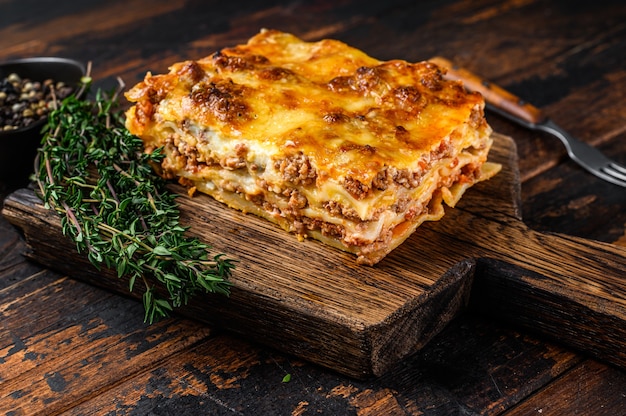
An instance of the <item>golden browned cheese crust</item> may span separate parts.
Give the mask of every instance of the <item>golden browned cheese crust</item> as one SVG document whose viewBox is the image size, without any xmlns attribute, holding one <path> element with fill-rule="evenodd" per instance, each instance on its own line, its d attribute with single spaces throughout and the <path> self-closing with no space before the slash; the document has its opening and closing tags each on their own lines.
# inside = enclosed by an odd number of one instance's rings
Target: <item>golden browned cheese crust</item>
<svg viewBox="0 0 626 416">
<path fill-rule="evenodd" d="M 127 113 L 127 128 L 143 140 L 147 151 L 164 146 L 166 158 L 159 170 L 164 176 L 184 178 L 185 182 L 233 207 L 262 216 L 303 237 L 309 236 L 356 254 L 359 263 L 374 264 L 410 235 L 422 221 L 439 219 L 443 213 L 441 202 L 453 205 L 467 187 L 494 174 L 498 168 L 486 162 L 491 130 L 484 118 L 482 96 L 466 92 L 461 83 L 444 80 L 440 69 L 431 62 L 379 61 L 339 41 L 305 42 L 292 35 L 265 29 L 246 44 L 222 50 L 202 59 L 173 64 L 168 74 L 149 75 L 125 94 L 134 105 Z"/>
</svg>

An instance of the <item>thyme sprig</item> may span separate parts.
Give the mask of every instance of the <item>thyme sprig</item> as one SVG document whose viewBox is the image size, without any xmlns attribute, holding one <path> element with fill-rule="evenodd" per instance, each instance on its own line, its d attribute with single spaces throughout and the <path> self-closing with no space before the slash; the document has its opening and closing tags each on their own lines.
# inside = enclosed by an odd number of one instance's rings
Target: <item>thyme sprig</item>
<svg viewBox="0 0 626 416">
<path fill-rule="evenodd" d="M 49 115 L 37 160 L 35 177 L 44 205 L 60 213 L 63 234 L 70 237 L 76 245 L 78 252 L 86 254 L 90 262 L 99 269 L 104 265 L 117 271 L 118 277 L 127 276 L 129 280 L 129 291 L 133 291 L 138 281 L 144 286 L 143 303 L 145 311 L 145 321 L 151 323 L 168 316 L 173 309 L 187 304 L 190 298 L 200 292 L 228 294 L 230 285 L 228 281 L 235 263 L 223 254 L 209 255 L 210 246 L 185 234 L 187 229 L 180 224 L 176 195 L 165 188 L 166 182 L 153 171 L 151 164 L 160 162 L 164 158 L 160 148 L 149 154 L 143 152 L 142 141 L 125 129 L 117 92 L 108 95 L 99 90 L 93 100 L 79 99 L 75 94 L 63 100 Z"/>
</svg>

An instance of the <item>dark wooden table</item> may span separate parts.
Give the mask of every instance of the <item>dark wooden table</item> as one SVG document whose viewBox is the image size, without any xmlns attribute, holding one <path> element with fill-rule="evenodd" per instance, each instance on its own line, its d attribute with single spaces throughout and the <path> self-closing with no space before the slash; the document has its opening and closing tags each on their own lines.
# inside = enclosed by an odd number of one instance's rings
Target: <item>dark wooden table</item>
<svg viewBox="0 0 626 416">
<path fill-rule="evenodd" d="M 8 415 L 59 414 L 197 415 L 202 414 L 289 415 L 423 415 L 485 414 L 528 415 L 626 415 L 626 370 L 615 368 L 547 338 L 471 309 L 455 320 L 428 345 L 379 378 L 358 381 L 188 319 L 172 318 L 151 326 L 144 324 L 141 304 L 26 260 L 22 255 L 26 247 L 21 235 L 4 219 L 0 218 L 0 413 Z M 146 71 L 163 72 L 175 61 L 203 57 L 220 48 L 244 42 L 262 28 L 273 28 L 293 33 L 305 39 L 335 38 L 360 48 L 380 59 L 402 58 L 413 62 L 440 54 L 480 74 L 544 109 L 554 120 L 618 160 L 626 164 L 626 8 L 621 1 L 508 1 L 382 2 L 343 1 L 289 2 L 67 1 L 47 2 L 8 0 L 0 2 L 0 61 L 30 56 L 62 56 L 92 63 L 97 87 L 114 87 L 118 75 L 130 86 L 142 78 Z M 495 130 L 517 140 L 524 221 L 533 229 L 567 234 L 626 246 L 626 190 L 596 179 L 569 160 L 558 140 L 521 129 L 490 113 L 487 118 Z M 2 199 L 14 189 L 12 182 L 0 182 Z"/>
</svg>

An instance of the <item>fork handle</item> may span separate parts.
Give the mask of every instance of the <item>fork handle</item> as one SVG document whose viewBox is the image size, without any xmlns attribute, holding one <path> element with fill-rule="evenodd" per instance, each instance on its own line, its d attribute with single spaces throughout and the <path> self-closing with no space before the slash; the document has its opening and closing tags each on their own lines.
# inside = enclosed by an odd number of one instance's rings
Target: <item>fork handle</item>
<svg viewBox="0 0 626 416">
<path fill-rule="evenodd" d="M 445 75 L 446 79 L 462 81 L 467 90 L 481 93 L 487 103 L 508 115 L 521 119 L 530 124 L 537 124 L 544 120 L 545 118 L 540 109 L 525 101 L 495 84 L 485 80 L 464 68 L 460 68 L 445 58 L 439 57 L 428 59 L 447 71 Z"/>
</svg>

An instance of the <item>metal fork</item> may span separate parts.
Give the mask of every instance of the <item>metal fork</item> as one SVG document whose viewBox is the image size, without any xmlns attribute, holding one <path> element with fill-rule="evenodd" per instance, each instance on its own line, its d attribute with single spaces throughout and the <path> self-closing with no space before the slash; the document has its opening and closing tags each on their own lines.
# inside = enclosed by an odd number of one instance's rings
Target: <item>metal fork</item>
<svg viewBox="0 0 626 416">
<path fill-rule="evenodd" d="M 446 79 L 461 80 L 468 90 L 480 92 L 486 100 L 486 108 L 522 126 L 532 130 L 545 132 L 559 138 L 564 145 L 570 158 L 592 174 L 615 185 L 626 187 L 626 167 L 610 159 L 597 149 L 571 135 L 548 118 L 537 108 L 498 86 L 488 82 L 465 69 L 459 68 L 444 58 L 436 57 L 429 60 L 447 70 Z"/>
</svg>

